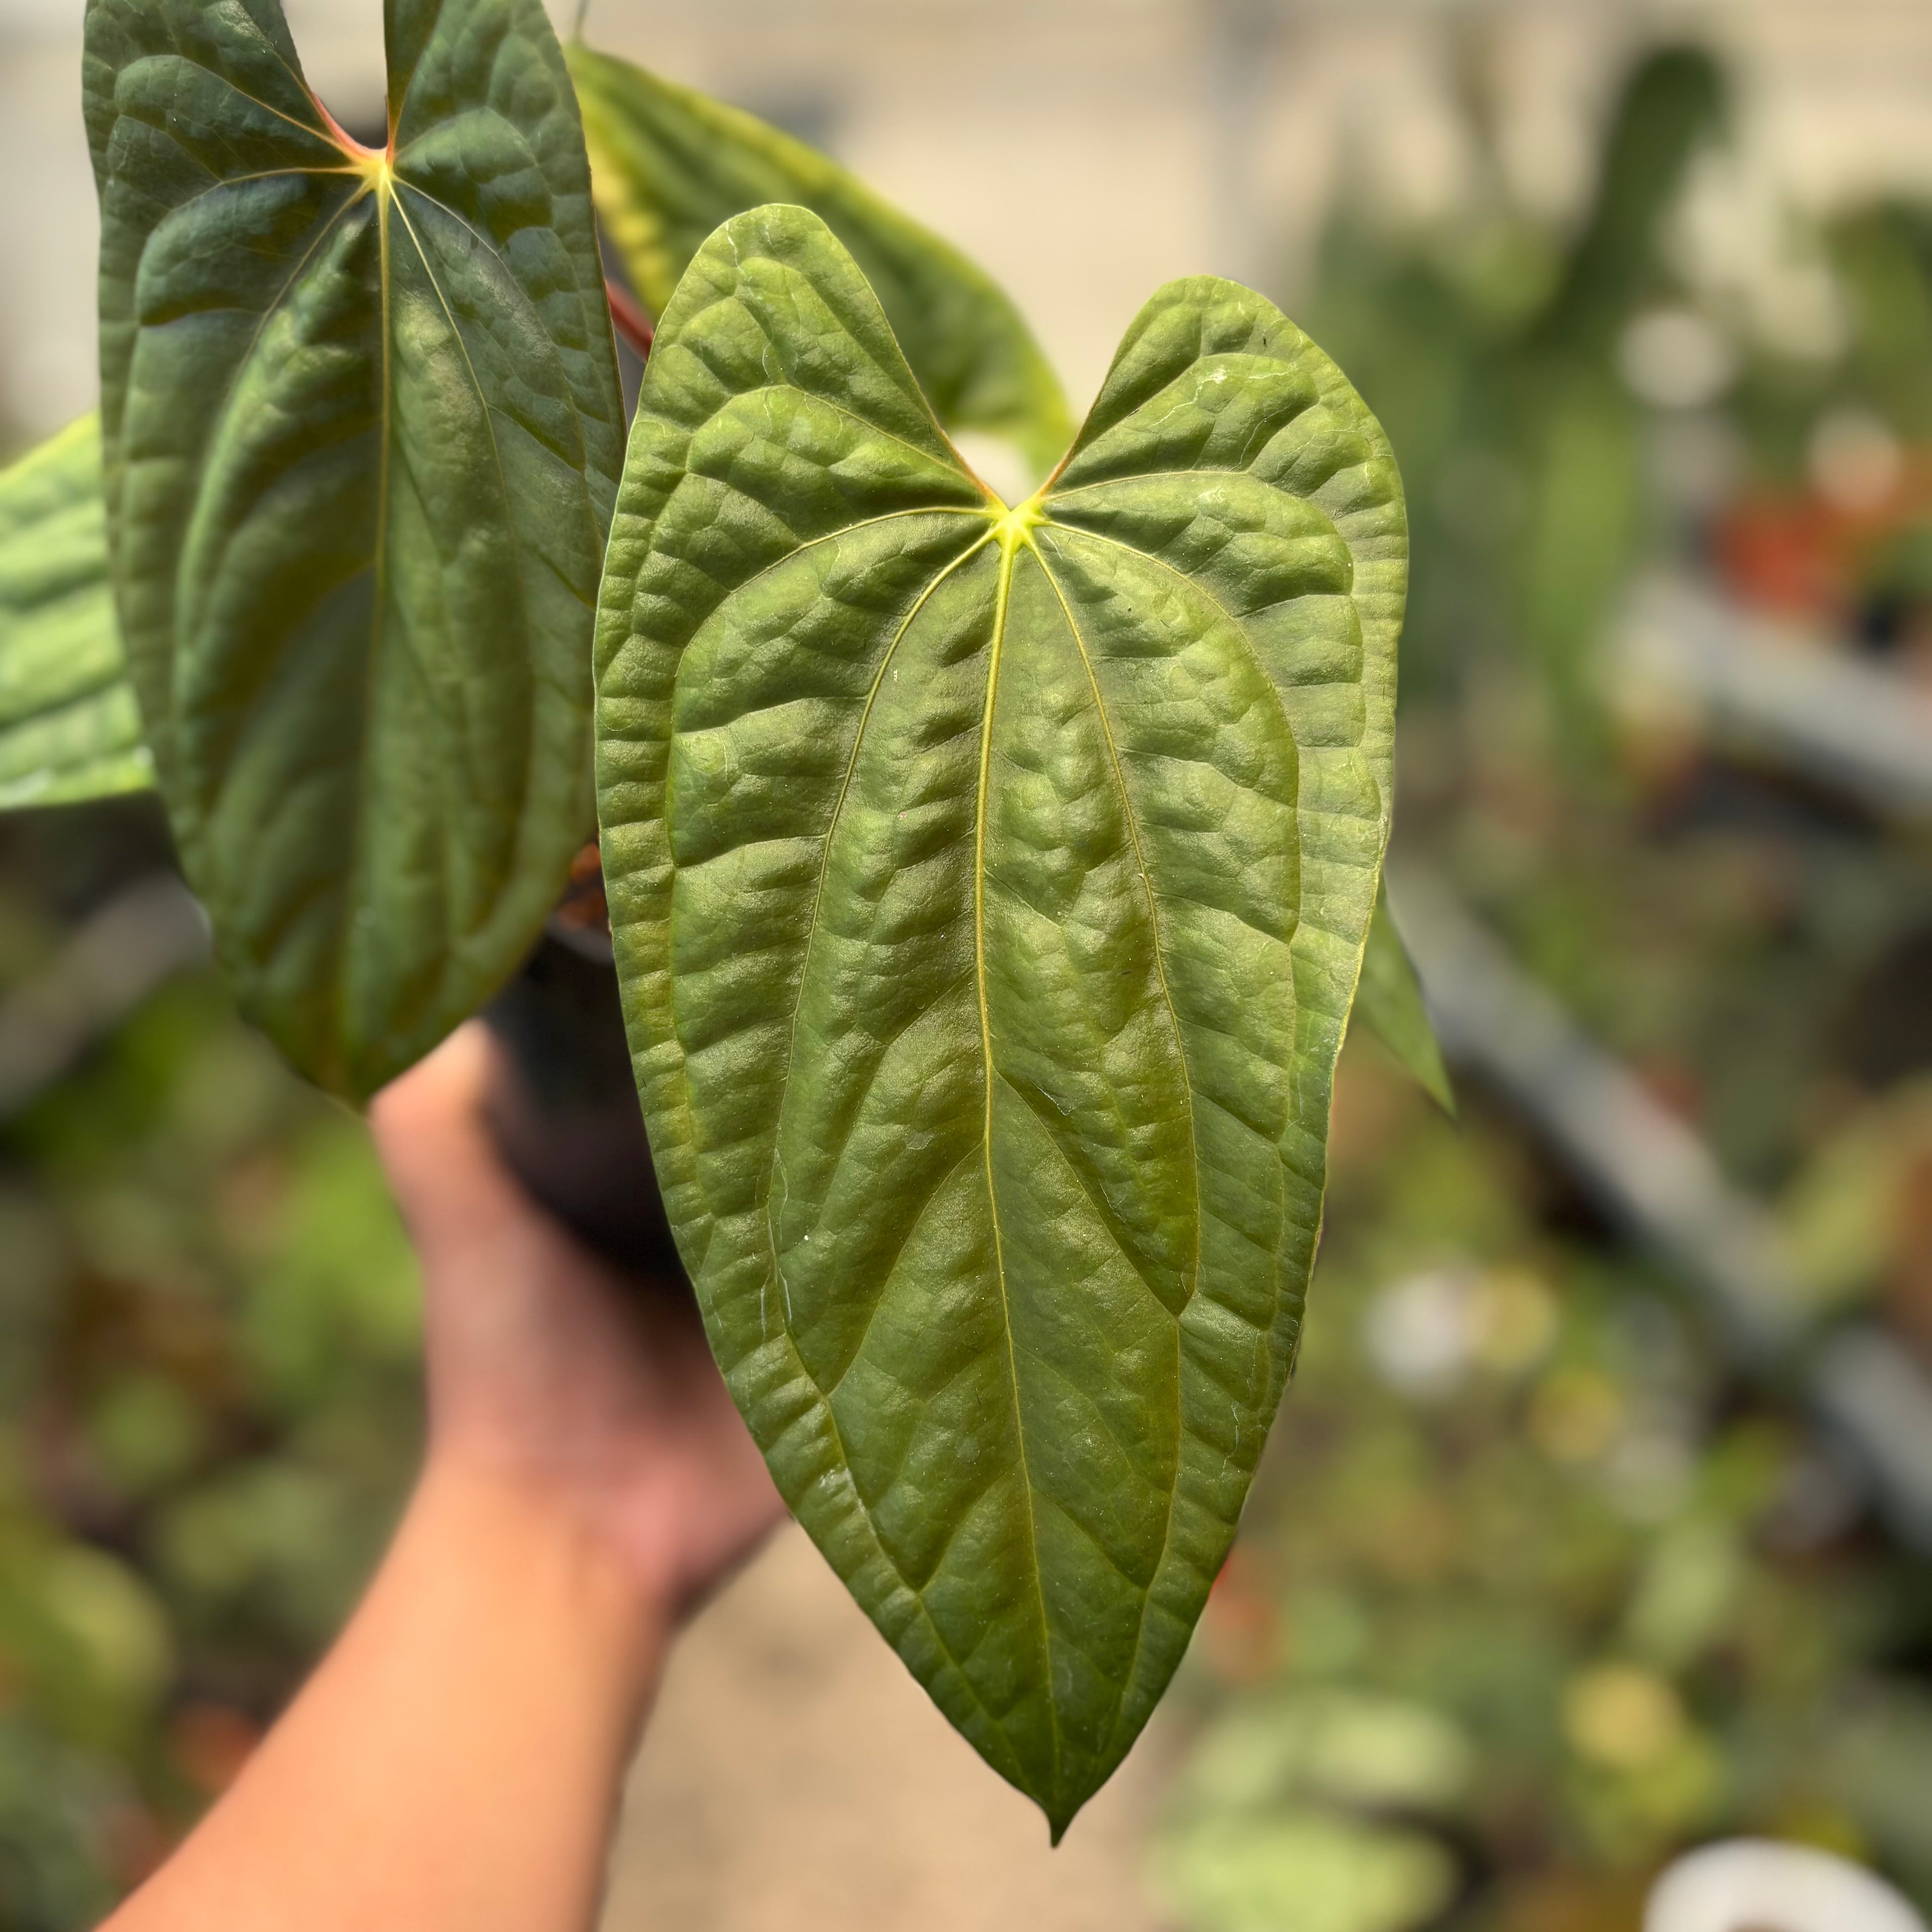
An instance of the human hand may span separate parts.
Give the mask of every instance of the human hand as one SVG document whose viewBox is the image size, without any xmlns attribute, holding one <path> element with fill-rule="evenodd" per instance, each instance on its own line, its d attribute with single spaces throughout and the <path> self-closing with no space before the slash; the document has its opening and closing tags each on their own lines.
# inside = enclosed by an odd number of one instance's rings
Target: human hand
<svg viewBox="0 0 1932 1932">
<path fill-rule="evenodd" d="M 620 1784 L 674 1623 L 781 1519 L 783 1507 L 711 1359 L 694 1308 L 622 1280 L 524 1196 L 498 1158 L 481 1111 L 496 1047 L 474 1022 L 374 1102 L 374 1136 L 423 1264 L 430 1442 L 422 1482 L 354 1618 L 241 1775 L 185 1844 L 113 1918 L 113 1932 L 219 1932 L 271 1925 L 293 1932 L 392 1924 L 438 1932 L 579 1932 L 594 1923 Z"/>
<path fill-rule="evenodd" d="M 667 1621 L 686 1613 L 783 1518 L 783 1504 L 711 1358 L 698 1316 L 684 1294 L 630 1283 L 532 1202 L 502 1163 L 482 1110 L 499 1046 L 484 1027 L 473 1022 L 376 1098 L 370 1113 L 376 1144 L 422 1262 L 424 1285 L 430 1436 L 428 1480 L 446 1478 L 506 1492 L 544 1515 L 579 1529 Z"/>
</svg>

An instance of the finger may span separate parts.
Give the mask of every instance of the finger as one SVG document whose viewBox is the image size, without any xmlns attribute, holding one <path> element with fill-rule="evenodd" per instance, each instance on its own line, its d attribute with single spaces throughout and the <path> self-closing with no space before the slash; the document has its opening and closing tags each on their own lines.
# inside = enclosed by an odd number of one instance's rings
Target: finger
<svg viewBox="0 0 1932 1932">
<path fill-rule="evenodd" d="M 476 1235 L 484 1226 L 515 1213 L 523 1205 L 514 1183 L 503 1168 L 484 1118 L 483 1105 L 498 1048 L 482 1022 L 472 1019 L 423 1060 L 375 1096 L 368 1111 L 371 1130 L 395 1198 L 419 1241 L 433 1244 L 442 1239 Z"/>
</svg>

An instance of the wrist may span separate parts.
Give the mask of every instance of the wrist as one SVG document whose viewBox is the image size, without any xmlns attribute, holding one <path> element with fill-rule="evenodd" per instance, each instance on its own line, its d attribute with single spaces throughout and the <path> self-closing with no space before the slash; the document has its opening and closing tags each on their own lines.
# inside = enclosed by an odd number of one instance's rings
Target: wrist
<svg viewBox="0 0 1932 1932">
<path fill-rule="evenodd" d="M 424 1468 L 399 1533 L 397 1549 L 470 1590 L 490 1593 L 502 1613 L 519 1619 L 535 1652 L 568 1658 L 571 1670 L 594 1680 L 592 1689 L 613 1700 L 613 1710 L 641 1715 L 676 1619 L 671 1592 L 625 1558 L 580 1510 L 538 1483 L 454 1453 L 433 1450 Z"/>
</svg>

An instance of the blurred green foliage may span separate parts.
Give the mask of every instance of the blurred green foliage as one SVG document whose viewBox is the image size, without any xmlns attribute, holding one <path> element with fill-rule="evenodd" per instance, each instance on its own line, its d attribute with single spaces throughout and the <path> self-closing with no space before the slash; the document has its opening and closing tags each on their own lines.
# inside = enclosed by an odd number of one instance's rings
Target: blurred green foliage
<svg viewBox="0 0 1932 1932">
<path fill-rule="evenodd" d="M 1932 1589 L 1923 1570 L 1852 1528 L 1844 1474 L 1790 1415 L 1741 1396 L 1666 1284 L 1599 1235 L 1565 1228 L 1549 1175 L 1495 1115 L 1478 1113 L 1460 1132 L 1418 1102 L 1366 1048 L 1352 1054 L 1342 1103 L 1346 1142 L 1304 1354 L 1240 1550 L 1212 1601 L 1192 1682 L 1208 1718 L 1178 1790 L 1154 1876 L 1183 1925 L 1220 1932 L 1401 1932 L 1432 1924 L 1571 1931 L 1634 1925 L 1643 1882 L 1676 1849 L 1714 1834 L 1796 1835 L 1884 1863 L 1922 1897 L 1932 1892 L 1932 1687 L 1911 1670 L 1931 1629 Z"/>
<path fill-rule="evenodd" d="M 1298 314 L 1350 373 L 1389 430 L 1408 484 L 1415 563 L 1404 656 L 1398 844 L 1451 880 L 1526 968 L 1709 1141 L 1723 1167 L 1780 1218 L 1809 1314 L 1863 1309 L 1932 1360 L 1932 872 L 1922 832 L 1888 827 L 1777 770 L 1718 756 L 1688 728 L 1627 712 L 1605 635 L 1640 568 L 1692 572 L 1906 680 L 1932 670 L 1932 213 L 1888 201 L 1808 226 L 1785 210 L 1752 280 L 1713 266 L 1738 226 L 1724 76 L 1702 52 L 1670 47 L 1640 62 L 1613 105 L 1592 202 L 1567 233 L 1511 198 L 1481 86 L 1468 90 L 1478 191 L 1460 213 L 1409 230 L 1360 206 L 1340 212 Z M 1932 1576 L 1864 1518 L 1848 1472 L 1796 1411 L 1743 1386 L 1671 1281 L 1634 1252 L 1466 1069 L 1460 1131 L 1424 1106 L 1367 1041 L 1344 1058 L 1330 1210 L 1298 1378 L 1193 1660 L 1199 1731 L 1151 1864 L 1155 1888 L 1186 1932 L 1633 1932 L 1654 1870 L 1688 1844 L 1733 1832 L 1804 1838 L 1872 1861 L 1932 1905 Z M 1846 492 L 1847 446 L 1884 488 Z"/>
<path fill-rule="evenodd" d="M 1630 1932 L 1648 1875 L 1679 1846 L 1734 1829 L 1805 1837 L 1871 1858 L 1932 1904 L 1932 1583 L 1859 1516 L 1843 1471 L 1789 1408 L 1741 1388 L 1665 1278 L 1632 1254 L 1474 1080 L 1453 1125 L 1363 1040 L 1344 1056 L 1330 1220 L 1298 1380 L 1184 1688 L 1200 1729 L 1151 1863 L 1168 1916 L 1187 1932 Z M 1677 50 L 1640 68 L 1611 121 L 1596 198 L 1568 235 L 1510 200 L 1479 86 L 1469 90 L 1479 190 L 1461 214 L 1414 233 L 1345 208 L 1298 315 L 1351 371 L 1392 433 L 1409 484 L 1417 562 L 1405 658 L 1401 840 L 1452 878 L 1532 970 L 1708 1138 L 1727 1172 L 1778 1211 L 1812 1307 L 1875 1312 L 1932 1356 L 1932 874 L 1923 842 L 1606 706 L 1600 635 L 1635 568 L 1659 560 L 1757 583 L 1724 559 L 1740 506 L 1772 497 L 1771 562 L 1798 559 L 1841 643 L 1906 674 L 1932 635 L 1932 521 L 1850 518 L 1815 500 L 1820 435 L 1862 410 L 1907 453 L 1932 445 L 1932 212 L 1888 200 L 1793 232 L 1787 269 L 1822 300 L 1829 328 L 1778 323 L 1685 230 L 1726 155 L 1725 87 L 1705 56 Z M 0 1932 L 67 1932 L 89 1923 L 226 1780 L 342 1615 L 392 1522 L 417 1448 L 413 1268 L 359 1124 L 287 1075 L 203 974 L 162 988 L 27 1110 L 0 1123 Z M 48 964 L 78 913 L 166 856 L 148 804 L 15 820 L 0 835 L 0 999 Z"/>
<path fill-rule="evenodd" d="M 8 1932 L 64 1932 L 92 1922 L 230 1775 L 346 1610 L 380 1546 L 415 1458 L 418 1334 L 414 1266 L 360 1123 L 300 1082 L 235 1015 L 211 971 L 166 984 L 33 1104 L 0 1126 L 0 1925 Z M 112 890 L 111 870 L 156 843 L 135 806 L 48 814 L 10 826 L 0 876 L 0 994 L 58 959 L 64 898 Z"/>
<path fill-rule="evenodd" d="M 1665 220 L 1696 159 L 1723 128 L 1724 87 L 1710 57 L 1693 49 L 1667 49 L 1644 62 L 1623 93 L 1608 131 L 1595 195 L 1574 237 L 1561 236 L 1514 206 L 1504 190 L 1494 126 L 1479 86 L 1472 83 L 1470 127 L 1480 191 L 1462 214 L 1419 235 L 1394 231 L 1371 209 L 1347 206 L 1334 223 L 1301 319 L 1348 370 L 1388 430 L 1403 467 L 1412 517 L 1412 595 L 1402 668 L 1406 698 L 1442 697 L 1509 650 L 1523 650 L 1549 677 L 1569 730 L 1587 734 L 1592 718 L 1581 686 L 1588 650 L 1637 553 L 1645 517 L 1640 404 L 1618 376 L 1617 351 L 1632 316 L 1678 289 L 1660 241 Z"/>
</svg>

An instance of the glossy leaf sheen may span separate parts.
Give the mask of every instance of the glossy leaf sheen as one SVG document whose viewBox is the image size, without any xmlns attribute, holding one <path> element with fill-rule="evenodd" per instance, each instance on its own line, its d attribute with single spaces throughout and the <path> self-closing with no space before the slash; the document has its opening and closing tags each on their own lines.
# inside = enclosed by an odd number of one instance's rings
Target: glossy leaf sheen
<svg viewBox="0 0 1932 1932">
<path fill-rule="evenodd" d="M 88 416 L 0 472 L 0 809 L 76 802 L 146 788 L 153 778 L 133 692 L 128 686 L 107 578 L 98 421 Z"/>
<path fill-rule="evenodd" d="M 697 256 L 663 321 L 634 429 L 598 618 L 598 773 L 605 862 L 636 1066 L 665 1198 L 726 1376 L 791 1506 L 885 1634 L 959 1730 L 1061 1829 L 1128 1750 L 1176 1666 L 1228 1544 L 1294 1351 L 1321 1209 L 1333 1066 L 1354 990 L 1384 842 L 1406 530 L 1395 466 L 1376 424 L 1334 366 L 1267 301 L 1210 278 L 1169 284 L 1136 319 L 1066 464 L 1039 499 L 1008 514 L 950 449 L 854 262 L 815 217 L 775 207 L 733 220 Z"/>
<path fill-rule="evenodd" d="M 1452 1118 L 1457 1113 L 1454 1090 L 1425 1004 L 1418 976 L 1388 908 L 1385 889 L 1378 902 L 1367 940 L 1354 1012 L 1429 1096 Z"/>
<path fill-rule="evenodd" d="M 340 136 L 307 88 L 276 0 L 89 0 L 85 74 L 88 121 L 103 213 L 100 288 L 106 494 L 116 590 L 130 669 L 188 875 L 208 909 L 221 961 L 245 1008 L 312 1078 L 358 1097 L 399 1072 L 489 995 L 531 943 L 590 821 L 588 644 L 602 539 L 621 452 L 621 408 L 577 110 L 561 54 L 538 0 L 389 0 L 386 28 L 393 164 Z"/>
<path fill-rule="evenodd" d="M 896 208 L 820 152 L 752 116 L 623 61 L 575 44 L 566 50 L 584 113 L 598 211 L 640 296 L 659 315 L 695 252 L 723 220 L 764 203 L 796 203 L 818 213 L 854 256 L 884 307 L 903 352 L 944 424 L 1004 436 L 1018 444 L 1042 473 L 1064 452 L 1073 427 L 1058 380 L 1011 298 L 960 250 Z"/>
</svg>

